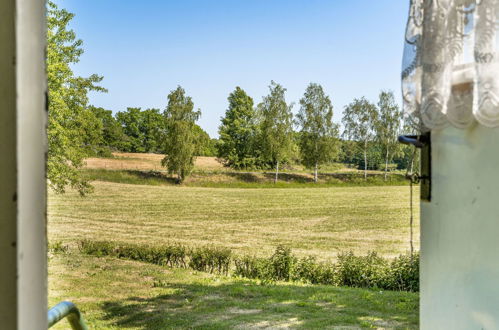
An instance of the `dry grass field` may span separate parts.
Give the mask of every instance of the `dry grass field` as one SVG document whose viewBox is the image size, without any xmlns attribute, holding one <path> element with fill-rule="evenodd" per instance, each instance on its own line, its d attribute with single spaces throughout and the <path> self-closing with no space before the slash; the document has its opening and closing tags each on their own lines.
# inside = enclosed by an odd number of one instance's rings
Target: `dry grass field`
<svg viewBox="0 0 499 330">
<path fill-rule="evenodd" d="M 123 153 L 117 152 L 112 154 L 114 158 L 86 158 L 86 168 L 91 169 L 123 170 L 159 171 L 164 169 L 161 165 L 161 161 L 165 155 L 148 153 Z M 225 169 L 221 163 L 214 157 L 196 157 L 195 168 L 197 170 L 204 170 L 211 171 L 215 170 L 220 171 Z"/>
<path fill-rule="evenodd" d="M 175 176 L 169 175 L 165 168 L 160 165 L 164 155 L 143 153 L 114 153 L 112 158 L 86 158 L 85 172 L 89 179 L 122 183 L 149 184 L 175 184 Z M 184 185 L 210 187 L 255 187 L 273 185 L 275 173 L 271 170 L 238 171 L 225 167 L 216 157 L 196 157 L 193 173 L 184 180 Z M 387 183 L 383 178 L 383 171 L 368 171 L 368 182 L 364 180 L 363 171 L 346 167 L 342 164 L 332 163 L 320 169 L 318 182 L 322 184 L 333 185 L 406 185 L 407 183 L 400 171 L 391 172 Z M 294 185 L 301 187 L 305 184 L 313 184 L 313 172 L 298 164 L 284 166 L 281 170 L 278 183 L 287 187 Z"/>
<path fill-rule="evenodd" d="M 80 239 L 111 240 L 154 245 L 169 242 L 178 242 L 191 246 L 212 244 L 228 247 L 239 253 L 269 255 L 279 243 L 290 246 L 297 255 L 314 255 L 321 259 L 334 258 L 338 252 L 351 250 L 363 254 L 373 249 L 385 256 L 392 256 L 408 251 L 409 225 L 409 188 L 397 186 L 369 187 L 286 188 L 282 189 L 250 188 L 213 188 L 170 186 L 134 185 L 94 181 L 95 193 L 83 198 L 71 191 L 63 195 L 49 194 L 49 237 L 51 241 L 75 242 Z M 419 223 L 415 222 L 415 236 L 417 240 Z"/>
</svg>

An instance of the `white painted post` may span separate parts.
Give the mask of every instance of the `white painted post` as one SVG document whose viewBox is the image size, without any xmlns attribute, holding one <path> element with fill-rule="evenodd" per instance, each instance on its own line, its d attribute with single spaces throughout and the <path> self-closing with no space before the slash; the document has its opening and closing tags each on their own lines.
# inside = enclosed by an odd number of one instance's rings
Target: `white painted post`
<svg viewBox="0 0 499 330">
<path fill-rule="evenodd" d="M 46 118 L 45 100 L 46 82 L 44 66 L 45 34 L 45 2 L 37 0 L 1 0 L 0 6 L 0 65 L 0 163 L 0 328 L 5 329 L 47 329 L 47 287 L 46 244 L 46 191 L 45 168 L 46 142 L 45 134 Z"/>
<path fill-rule="evenodd" d="M 46 38 L 45 1 L 37 0 L 16 0 L 16 7 L 17 59 L 16 63 L 17 79 L 17 118 L 18 184 L 18 311 L 19 329 L 47 329 L 47 286 L 46 191 L 45 166 L 47 146 L 46 131 L 47 119 L 45 57 Z"/>
</svg>

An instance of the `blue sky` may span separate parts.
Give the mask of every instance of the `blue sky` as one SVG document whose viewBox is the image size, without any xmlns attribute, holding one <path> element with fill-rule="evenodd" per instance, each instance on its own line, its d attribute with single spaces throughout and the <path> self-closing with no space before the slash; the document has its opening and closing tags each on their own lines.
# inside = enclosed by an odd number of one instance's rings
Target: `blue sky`
<svg viewBox="0 0 499 330">
<path fill-rule="evenodd" d="M 331 98 L 335 111 L 335 121 L 340 123 L 343 107 L 357 97 L 365 96 L 375 102 L 380 89 L 393 90 L 400 104 L 399 82 L 404 30 L 409 0 L 211 0 L 162 0 L 58 0 L 57 4 L 76 14 L 71 26 L 84 42 L 85 53 L 75 68 L 76 74 L 85 75 L 95 73 L 105 76 L 102 85 L 110 91 L 106 94 L 91 94 L 91 103 L 118 112 L 128 107 L 157 108 L 164 109 L 169 91 L 180 85 L 184 87 L 202 113 L 199 123 L 212 137 L 216 137 L 220 118 L 227 108 L 227 95 L 237 86 L 242 86 L 257 104 L 267 92 L 270 81 L 274 80 L 287 88 L 287 101 L 297 103 L 309 82 L 321 83 Z M 295 104 L 294 112 L 299 110 Z"/>
</svg>

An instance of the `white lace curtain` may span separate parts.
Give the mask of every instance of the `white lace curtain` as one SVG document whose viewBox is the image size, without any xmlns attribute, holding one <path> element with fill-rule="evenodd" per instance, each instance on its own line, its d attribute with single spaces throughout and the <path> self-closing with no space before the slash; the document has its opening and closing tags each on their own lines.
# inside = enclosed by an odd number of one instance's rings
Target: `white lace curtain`
<svg viewBox="0 0 499 330">
<path fill-rule="evenodd" d="M 409 17 L 406 31 L 402 75 L 402 88 L 405 111 L 422 132 L 445 126 L 449 123 L 460 128 L 467 127 L 475 120 L 487 127 L 499 127 L 499 55 L 498 50 L 499 24 L 499 0 L 411 0 Z"/>
</svg>

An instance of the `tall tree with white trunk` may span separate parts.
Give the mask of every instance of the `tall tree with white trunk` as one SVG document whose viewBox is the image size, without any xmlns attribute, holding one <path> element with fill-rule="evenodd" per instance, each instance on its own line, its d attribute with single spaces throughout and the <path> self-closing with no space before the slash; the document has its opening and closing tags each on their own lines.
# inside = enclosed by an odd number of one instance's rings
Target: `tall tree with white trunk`
<svg viewBox="0 0 499 330">
<path fill-rule="evenodd" d="M 402 126 L 402 113 L 395 101 L 393 92 L 389 91 L 381 91 L 378 103 L 378 116 L 375 124 L 376 140 L 382 148 L 385 162 L 384 175 L 384 180 L 387 180 L 388 165 L 398 151 L 400 151 L 400 145 L 398 142 L 398 136 L 401 132 Z"/>
<path fill-rule="evenodd" d="M 321 84 L 310 83 L 300 101 L 300 110 L 297 116 L 296 122 L 300 129 L 300 151 L 302 163 L 308 168 L 314 168 L 314 182 L 318 182 L 318 170 L 321 164 L 333 161 L 339 152 L 338 127 L 333 121 L 333 107 L 330 98 L 325 94 Z"/>
<path fill-rule="evenodd" d="M 272 163 L 275 167 L 275 176 L 274 183 L 278 182 L 279 167 L 283 160 L 285 160 L 290 151 L 292 143 L 293 123 L 292 105 L 287 104 L 285 98 L 286 89 L 279 84 L 272 81 L 269 87 L 269 94 L 263 97 L 263 101 L 258 106 L 258 113 L 260 120 L 260 140 L 262 157 L 264 161 Z"/>
<path fill-rule="evenodd" d="M 377 121 L 377 110 L 375 105 L 363 97 L 359 99 L 354 99 L 354 101 L 345 107 L 342 120 L 344 127 L 344 131 L 343 136 L 348 139 L 360 142 L 364 156 L 364 178 L 367 179 L 368 160 L 367 158 L 368 150 L 370 143 L 374 141 L 375 137 L 375 125 Z"/>
</svg>

